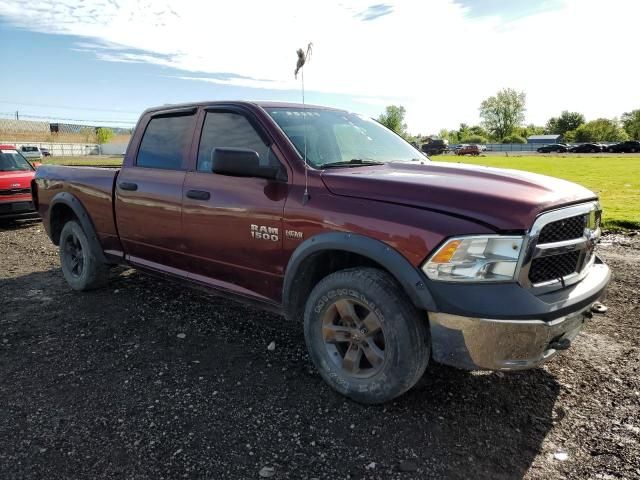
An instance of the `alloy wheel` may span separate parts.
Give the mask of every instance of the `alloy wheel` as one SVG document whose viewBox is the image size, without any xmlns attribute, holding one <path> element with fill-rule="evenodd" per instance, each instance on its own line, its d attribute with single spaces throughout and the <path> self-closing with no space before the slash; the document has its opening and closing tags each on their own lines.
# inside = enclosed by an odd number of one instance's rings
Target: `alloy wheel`
<svg viewBox="0 0 640 480">
<path fill-rule="evenodd" d="M 81 242 L 75 234 L 72 234 L 66 237 L 64 245 L 64 251 L 65 255 L 63 260 L 68 271 L 76 278 L 81 277 L 84 269 L 84 253 Z"/>
<path fill-rule="evenodd" d="M 363 303 L 351 298 L 343 298 L 335 301 L 326 311 L 322 319 L 322 335 L 326 349 L 332 361 L 346 373 L 354 377 L 363 378 L 369 377 L 377 373 L 383 365 L 385 358 L 385 342 L 382 324 L 378 315 Z"/>
</svg>

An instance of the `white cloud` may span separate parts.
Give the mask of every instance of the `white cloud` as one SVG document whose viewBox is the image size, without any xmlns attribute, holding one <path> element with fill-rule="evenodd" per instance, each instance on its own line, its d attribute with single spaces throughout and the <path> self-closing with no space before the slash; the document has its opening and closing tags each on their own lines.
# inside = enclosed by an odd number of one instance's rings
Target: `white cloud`
<svg viewBox="0 0 640 480">
<path fill-rule="evenodd" d="M 637 20 L 640 16 L 640 2 L 621 0 L 565 0 L 561 7 L 508 21 L 496 16 L 471 18 L 466 9 L 450 0 L 410 1 L 406 0 L 352 1 L 347 5 L 338 0 L 201 2 L 196 0 L 169 1 L 65 0 L 33 2 L 29 0 L 0 0 L 0 16 L 16 25 L 49 33 L 71 34 L 85 37 L 77 47 L 95 52 L 99 60 L 150 63 L 192 72 L 177 77 L 228 85 L 273 89 L 296 89 L 299 84 L 293 77 L 295 50 L 310 41 L 315 45 L 305 78 L 307 91 L 349 94 L 362 103 L 384 106 L 389 98 L 403 98 L 411 131 L 427 133 L 462 122 L 477 123 L 479 101 L 506 86 L 528 92 L 527 122 L 542 123 L 563 109 L 581 110 L 589 118 L 618 115 L 640 105 L 636 81 L 640 67 L 629 59 L 637 57 Z"/>
</svg>

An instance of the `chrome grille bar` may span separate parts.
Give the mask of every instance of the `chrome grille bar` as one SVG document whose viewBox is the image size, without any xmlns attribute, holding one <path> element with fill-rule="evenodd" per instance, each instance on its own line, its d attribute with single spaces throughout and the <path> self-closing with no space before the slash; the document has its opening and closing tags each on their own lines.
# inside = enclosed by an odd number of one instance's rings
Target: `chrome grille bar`
<svg viewBox="0 0 640 480">
<path fill-rule="evenodd" d="M 574 284 L 584 278 L 595 259 L 594 250 L 601 233 L 600 228 L 600 205 L 596 202 L 590 202 L 543 213 L 537 218 L 525 239 L 523 253 L 519 267 L 518 280 L 521 285 L 527 288 L 532 288 L 542 293 Z M 581 253 L 580 254 L 575 271 L 567 275 L 546 281 L 535 283 L 531 283 L 530 276 L 531 266 L 535 259 L 567 254 L 577 251 Z M 539 243 L 540 233 L 546 225 L 581 215 L 588 216 L 582 237 L 551 243 Z"/>
</svg>

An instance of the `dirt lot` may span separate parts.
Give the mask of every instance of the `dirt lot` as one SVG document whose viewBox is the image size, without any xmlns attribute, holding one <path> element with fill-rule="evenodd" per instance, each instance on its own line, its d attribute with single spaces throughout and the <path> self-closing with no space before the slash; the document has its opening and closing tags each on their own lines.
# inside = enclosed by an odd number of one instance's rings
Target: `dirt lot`
<svg viewBox="0 0 640 480">
<path fill-rule="evenodd" d="M 108 289 L 84 294 L 71 292 L 62 279 L 55 247 L 50 244 L 39 223 L 0 227 L 0 479 L 151 478 L 258 478 L 263 466 L 274 467 L 274 478 L 527 478 L 534 479 L 567 478 L 611 479 L 640 477 L 640 313 L 638 295 L 640 280 L 640 237 L 606 236 L 600 250 L 616 273 L 606 301 L 610 311 L 594 318 L 569 352 L 539 369 L 517 373 L 467 373 L 431 364 L 420 386 L 390 405 L 371 407 L 357 405 L 329 391 L 311 365 L 304 348 L 301 325 L 288 324 L 276 316 L 140 275 L 132 270 L 116 270 Z M 567 453 L 564 462 L 553 455 Z M 274 340 L 275 351 L 266 348 Z"/>
</svg>

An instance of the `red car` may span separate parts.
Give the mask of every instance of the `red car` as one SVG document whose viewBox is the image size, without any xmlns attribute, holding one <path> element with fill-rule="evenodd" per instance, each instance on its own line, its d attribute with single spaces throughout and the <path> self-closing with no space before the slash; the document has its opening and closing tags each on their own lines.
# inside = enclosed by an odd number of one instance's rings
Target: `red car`
<svg viewBox="0 0 640 480">
<path fill-rule="evenodd" d="M 460 149 L 455 150 L 456 155 L 462 156 L 465 155 L 479 156 L 480 155 L 482 151 L 480 146 L 478 145 L 464 145 L 459 148 Z"/>
<path fill-rule="evenodd" d="M 31 182 L 35 175 L 35 169 L 39 164 L 30 164 L 24 156 L 18 152 L 14 146 L 6 145 L 0 145 L 0 220 L 30 217 L 38 216 L 32 200 L 31 187 Z"/>
</svg>

